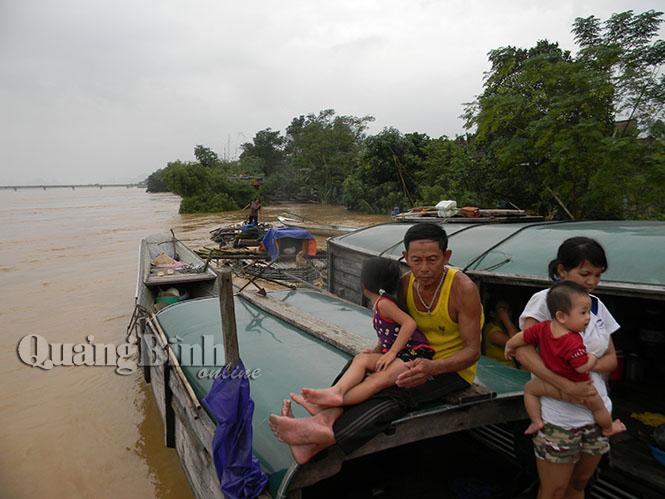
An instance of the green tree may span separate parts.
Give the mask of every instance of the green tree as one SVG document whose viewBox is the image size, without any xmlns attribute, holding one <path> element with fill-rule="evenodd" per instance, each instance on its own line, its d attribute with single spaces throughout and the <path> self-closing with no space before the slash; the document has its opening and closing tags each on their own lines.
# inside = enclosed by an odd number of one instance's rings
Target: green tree
<svg viewBox="0 0 665 499">
<path fill-rule="evenodd" d="M 298 183 L 302 186 L 300 190 L 322 203 L 333 204 L 342 200 L 342 183 L 357 165 L 362 146 L 367 123 L 374 119 L 369 116 L 361 118 L 350 116 L 336 116 L 333 109 L 321 111 L 318 115 L 311 114 L 294 118 L 286 131 L 286 142 L 285 146 L 286 160 L 285 171 L 289 171 L 292 175 L 288 180 L 291 184 Z"/>
<path fill-rule="evenodd" d="M 169 190 L 170 191 L 184 198 L 193 196 L 208 189 L 210 174 L 208 170 L 199 164 L 186 163 L 178 160 L 173 162 L 169 162 L 166 167 L 162 172 L 161 177 Z"/>
<path fill-rule="evenodd" d="M 444 136 L 429 141 L 424 150 L 425 157 L 422 163 L 422 167 L 416 175 L 418 182 L 418 205 L 434 205 L 438 202 L 445 199 L 455 200 L 459 206 L 469 205 L 487 207 L 494 206 L 499 200 L 493 180 L 495 175 L 490 164 L 482 157 L 474 158 L 466 137 L 459 137 L 452 141 Z"/>
<path fill-rule="evenodd" d="M 486 79 L 484 92 L 471 104 L 467 106 L 465 114 L 467 128 L 477 126 L 476 143 L 495 167 L 495 176 L 489 179 L 496 189 L 498 196 L 522 206 L 534 207 L 545 213 L 555 210 L 557 199 L 577 217 L 584 216 L 584 198 L 590 179 L 599 168 L 603 153 L 602 138 L 613 131 L 612 97 L 613 93 L 609 70 L 601 71 L 571 57 L 569 51 L 562 51 L 555 42 L 540 41 L 534 48 L 526 50 L 509 47 L 490 51 L 491 69 Z"/>
<path fill-rule="evenodd" d="M 194 152 L 195 156 L 197 160 L 203 167 L 210 168 L 219 165 L 220 161 L 218 156 L 215 152 L 208 148 L 201 145 L 196 145 Z"/>
<path fill-rule="evenodd" d="M 347 208 L 377 213 L 391 211 L 395 205 L 404 208 L 413 206 L 415 202 L 417 181 L 416 174 L 425 159 L 425 151 L 430 139 L 426 134 L 417 133 L 403 134 L 393 127 L 385 129 L 377 135 L 367 137 L 356 169 L 345 181 L 343 187 L 343 203 Z"/>
<path fill-rule="evenodd" d="M 180 208 L 180 213 L 211 212 L 216 212 L 236 210 L 245 205 L 247 200 L 256 195 L 256 189 L 242 182 L 234 182 L 229 180 L 229 174 L 237 166 L 230 162 L 223 162 L 216 158 L 216 154 L 208 149 L 198 145 L 195 151 L 195 155 L 206 162 L 207 167 L 200 163 L 187 163 L 180 160 L 168 163 L 167 167 L 161 171 L 160 177 L 170 191 L 182 197 Z"/>
<path fill-rule="evenodd" d="M 146 182 L 146 191 L 154 193 L 161 192 L 169 192 L 167 187 L 161 178 L 161 174 L 164 169 L 159 169 L 154 172 L 147 177 Z"/>
<path fill-rule="evenodd" d="M 665 76 L 662 72 L 665 61 L 665 41 L 657 37 L 664 13 L 652 10 L 636 15 L 630 10 L 625 12 L 614 14 L 603 23 L 597 17 L 576 18 L 572 29 L 575 39 L 581 48 L 578 57 L 592 68 L 611 71 L 614 92 L 613 105 L 617 119 L 637 120 L 640 129 L 650 133 L 653 126 L 665 118 Z M 625 126 L 621 133 L 625 133 Z"/>
<path fill-rule="evenodd" d="M 269 128 L 256 133 L 251 143 L 245 143 L 241 145 L 243 151 L 240 156 L 241 163 L 252 167 L 252 169 L 257 169 L 260 164 L 260 169 L 268 176 L 272 175 L 282 163 L 284 156 L 283 148 L 285 140 L 280 131 L 274 131 Z"/>
</svg>

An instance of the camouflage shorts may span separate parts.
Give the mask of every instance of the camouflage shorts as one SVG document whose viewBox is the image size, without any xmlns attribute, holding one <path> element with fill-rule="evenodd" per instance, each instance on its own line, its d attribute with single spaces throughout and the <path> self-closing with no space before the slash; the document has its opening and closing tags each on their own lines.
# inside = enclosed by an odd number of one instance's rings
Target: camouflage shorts
<svg viewBox="0 0 665 499">
<path fill-rule="evenodd" d="M 596 423 L 577 428 L 564 428 L 547 423 L 533 438 L 535 456 L 547 462 L 561 464 L 576 463 L 582 455 L 601 455 L 607 453 L 610 447 L 608 437 L 603 436 L 601 428 Z"/>
</svg>

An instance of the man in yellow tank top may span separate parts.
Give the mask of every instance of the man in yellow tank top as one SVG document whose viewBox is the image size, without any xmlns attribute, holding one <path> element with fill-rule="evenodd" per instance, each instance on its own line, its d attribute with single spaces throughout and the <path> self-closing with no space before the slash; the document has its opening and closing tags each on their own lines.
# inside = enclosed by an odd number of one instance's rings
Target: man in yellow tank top
<svg viewBox="0 0 665 499">
<path fill-rule="evenodd" d="M 404 256 L 411 270 L 402 279 L 404 300 L 410 312 L 436 352 L 433 360 L 417 359 L 407 363 L 409 370 L 398 377 L 397 385 L 384 389 L 360 404 L 346 408 L 333 407 L 324 409 L 308 418 L 293 418 L 289 400 L 284 400 L 281 415 L 270 415 L 270 426 L 277 437 L 289 445 L 296 461 L 302 465 L 317 453 L 335 443 L 348 455 L 376 435 L 389 429 L 392 423 L 424 403 L 439 400 L 444 396 L 467 387 L 473 382 L 478 361 L 481 355 L 480 344 L 483 315 L 478 289 L 464 273 L 446 267 L 452 253 L 447 248 L 447 235 L 440 226 L 430 223 L 419 223 L 408 229 L 404 238 L 405 249 Z M 298 394 L 290 394 L 298 404 L 302 401 Z"/>
<path fill-rule="evenodd" d="M 482 310 L 478 289 L 468 276 L 447 266 L 451 256 L 451 250 L 447 248 L 447 235 L 440 226 L 430 223 L 421 223 L 413 226 L 406 233 L 404 239 L 405 250 L 402 254 L 411 271 L 402 277 L 403 293 L 409 312 L 436 351 L 433 360 L 418 359 L 407 364 L 411 369 L 398 378 L 397 385 L 406 389 L 420 385 L 433 376 L 455 372 L 470 385 L 474 382 L 477 365 L 481 355 L 480 342 L 483 319 Z"/>
</svg>

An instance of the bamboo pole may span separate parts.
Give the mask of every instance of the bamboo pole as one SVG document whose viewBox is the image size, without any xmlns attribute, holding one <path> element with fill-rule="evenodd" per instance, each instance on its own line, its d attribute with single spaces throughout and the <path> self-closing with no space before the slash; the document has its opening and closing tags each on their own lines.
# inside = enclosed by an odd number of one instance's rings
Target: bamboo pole
<svg viewBox="0 0 665 499">
<path fill-rule="evenodd" d="M 232 270 L 224 267 L 218 275 L 220 308 L 222 327 L 222 332 L 225 356 L 225 361 L 226 369 L 231 370 L 239 363 L 239 353 L 235 313 L 232 278 Z"/>
<path fill-rule="evenodd" d="M 156 316 L 153 313 L 152 320 L 148 320 L 149 325 L 155 334 L 159 336 L 164 345 L 163 347 L 167 353 L 169 361 L 185 390 L 191 403 L 190 406 L 193 410 L 194 419 L 199 419 L 196 410 L 201 409 L 201 405 L 192 387 L 186 377 L 176 357 Z"/>
</svg>

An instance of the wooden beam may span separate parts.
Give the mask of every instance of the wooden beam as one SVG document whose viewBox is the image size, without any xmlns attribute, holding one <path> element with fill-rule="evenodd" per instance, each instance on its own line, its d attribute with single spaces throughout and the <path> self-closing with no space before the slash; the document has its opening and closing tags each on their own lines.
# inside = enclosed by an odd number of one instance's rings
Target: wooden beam
<svg viewBox="0 0 665 499">
<path fill-rule="evenodd" d="M 232 270 L 224 267 L 218 275 L 220 308 L 222 327 L 222 332 L 225 356 L 225 364 L 227 369 L 231 370 L 240 362 L 236 323 L 234 302 L 232 278 Z"/>
<path fill-rule="evenodd" d="M 328 322 L 269 296 L 262 296 L 254 293 L 240 292 L 239 296 L 272 315 L 351 355 L 356 355 L 374 347 L 374 343 L 354 333 L 334 324 Z"/>
</svg>

